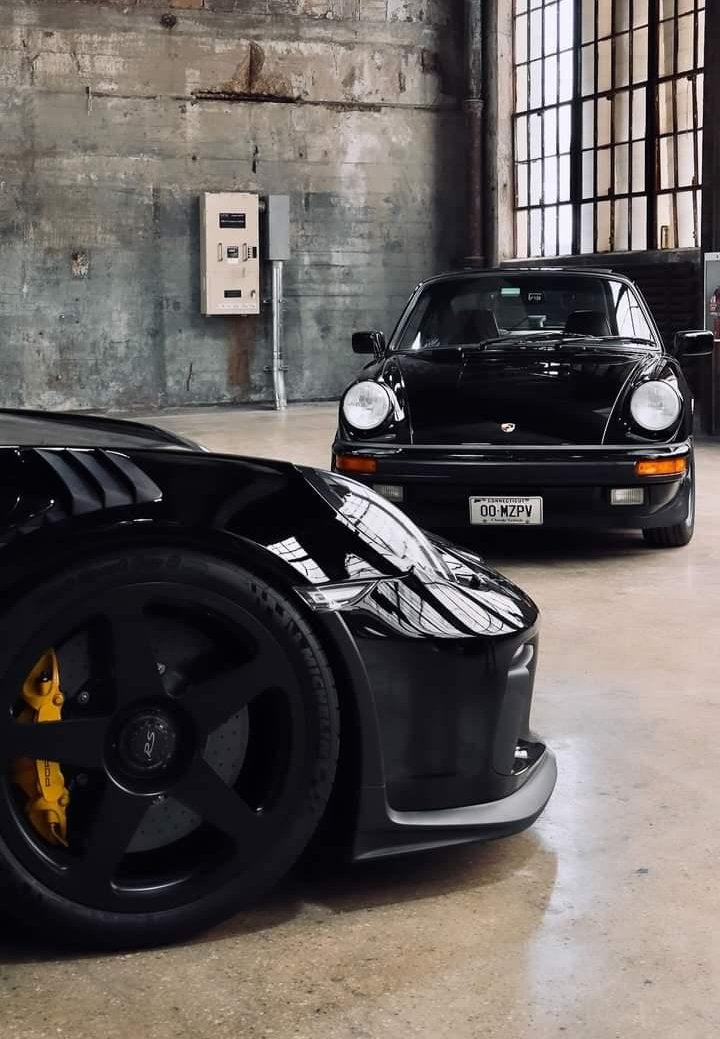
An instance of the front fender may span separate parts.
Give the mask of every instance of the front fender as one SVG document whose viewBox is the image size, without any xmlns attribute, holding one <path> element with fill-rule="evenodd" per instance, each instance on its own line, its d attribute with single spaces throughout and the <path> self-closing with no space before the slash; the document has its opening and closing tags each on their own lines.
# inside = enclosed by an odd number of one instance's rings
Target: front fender
<svg viewBox="0 0 720 1039">
<path fill-rule="evenodd" d="M 607 444 L 644 444 L 671 443 L 687 439 L 692 433 L 692 397 L 683 373 L 676 360 L 666 355 L 650 356 L 633 371 L 619 393 L 608 422 L 603 440 Z M 662 431 L 654 432 L 643 429 L 634 422 L 630 410 L 630 401 L 633 393 L 643 383 L 651 380 L 666 381 L 674 386 L 682 401 L 680 416 L 674 426 Z"/>
</svg>

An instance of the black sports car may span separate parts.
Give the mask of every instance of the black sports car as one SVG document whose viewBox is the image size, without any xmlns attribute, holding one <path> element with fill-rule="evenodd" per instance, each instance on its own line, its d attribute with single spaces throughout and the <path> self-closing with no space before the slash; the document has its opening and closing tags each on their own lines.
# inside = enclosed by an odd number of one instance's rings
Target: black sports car
<svg viewBox="0 0 720 1039">
<path fill-rule="evenodd" d="M 530 825 L 550 798 L 556 775 L 554 757 L 528 726 L 537 654 L 537 609 L 525 595 L 475 556 L 424 534 L 382 497 L 342 475 L 257 459 L 216 455 L 153 427 L 114 420 L 0 411 L 0 629 L 0 907 L 50 935 L 117 947 L 178 939 L 228 916 L 278 879 L 309 845 L 343 847 L 355 861 L 510 834 Z"/>
<path fill-rule="evenodd" d="M 642 529 L 649 544 L 662 547 L 686 544 L 693 534 L 695 481 L 692 440 L 693 401 L 680 364 L 685 357 L 708 355 L 714 342 L 710 331 L 678 334 L 672 354 L 667 352 L 645 302 L 630 280 L 607 271 L 505 268 L 441 275 L 418 286 L 388 343 L 381 332 L 355 333 L 353 350 L 375 356 L 342 397 L 332 468 L 351 474 L 403 508 L 424 527 L 436 529 L 474 525 L 535 525 Z"/>
</svg>

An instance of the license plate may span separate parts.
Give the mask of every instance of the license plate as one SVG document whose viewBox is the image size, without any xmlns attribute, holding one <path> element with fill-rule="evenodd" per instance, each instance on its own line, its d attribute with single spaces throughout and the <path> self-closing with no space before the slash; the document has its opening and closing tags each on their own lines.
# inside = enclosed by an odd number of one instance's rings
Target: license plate
<svg viewBox="0 0 720 1039">
<path fill-rule="evenodd" d="M 469 498 L 470 510 L 470 523 L 476 525 L 543 525 L 543 497 L 510 496 L 512 497 L 474 496 Z"/>
</svg>

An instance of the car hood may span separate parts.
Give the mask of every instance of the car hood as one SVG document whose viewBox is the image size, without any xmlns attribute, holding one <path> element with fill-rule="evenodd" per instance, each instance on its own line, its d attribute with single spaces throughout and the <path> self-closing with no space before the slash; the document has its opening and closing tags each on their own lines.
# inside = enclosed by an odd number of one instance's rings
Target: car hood
<svg viewBox="0 0 720 1039">
<path fill-rule="evenodd" d="M 615 405 L 627 385 L 661 359 L 659 351 L 631 345 L 547 344 L 497 349 L 440 349 L 421 354 L 398 354 L 389 362 L 403 381 L 414 444 L 500 443 L 543 444 L 601 444 Z"/>
<path fill-rule="evenodd" d="M 144 423 L 96 416 L 14 409 L 0 409 L 0 446 L 74 447 L 166 449 L 202 450 L 198 445 L 175 434 Z"/>
</svg>

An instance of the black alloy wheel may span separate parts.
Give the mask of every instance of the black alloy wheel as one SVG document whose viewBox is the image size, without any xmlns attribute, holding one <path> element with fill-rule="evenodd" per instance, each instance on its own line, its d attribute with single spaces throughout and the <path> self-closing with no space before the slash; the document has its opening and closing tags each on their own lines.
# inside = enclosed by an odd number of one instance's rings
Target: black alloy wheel
<svg viewBox="0 0 720 1039">
<path fill-rule="evenodd" d="M 668 527 L 648 528 L 643 530 L 643 536 L 650 547 L 660 548 L 683 547 L 691 541 L 694 534 L 696 505 L 695 467 L 692 462 L 688 475 L 688 509 L 686 519 L 682 522 Z"/>
<path fill-rule="evenodd" d="M 332 788 L 339 747 L 339 709 L 332 674 L 321 646 L 293 605 L 258 578 L 230 564 L 197 553 L 160 549 L 127 551 L 86 562 L 32 591 L 1 618 L 0 681 L 0 906 L 47 934 L 114 948 L 172 941 L 214 924 L 251 902 L 286 871 L 306 847 L 326 806 Z M 33 821 L 27 791 L 17 781 L 21 763 L 58 762 L 65 787 L 67 841 L 50 840 Z M 56 654 L 63 699 L 59 720 L 30 721 L 21 691 L 38 661 L 51 650 Z"/>
</svg>

